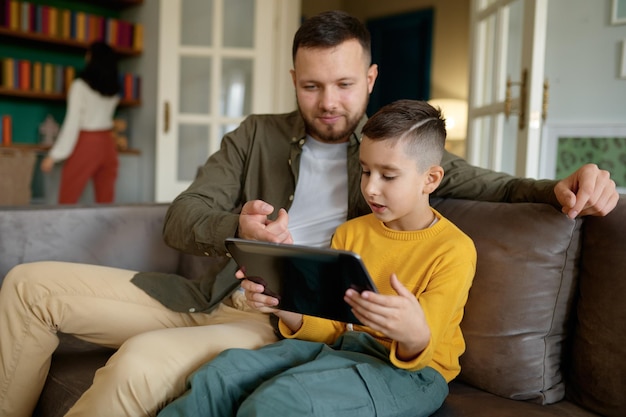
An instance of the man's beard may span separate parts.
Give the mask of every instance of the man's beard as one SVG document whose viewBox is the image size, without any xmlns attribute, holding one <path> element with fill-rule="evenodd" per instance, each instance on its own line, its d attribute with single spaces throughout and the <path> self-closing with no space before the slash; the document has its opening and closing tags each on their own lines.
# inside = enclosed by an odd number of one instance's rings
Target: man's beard
<svg viewBox="0 0 626 417">
<path fill-rule="evenodd" d="M 333 126 L 326 126 L 322 129 L 318 129 L 303 113 L 301 109 L 298 107 L 305 124 L 306 133 L 319 140 L 327 143 L 340 142 L 345 142 L 355 130 L 364 114 L 367 106 L 367 100 L 360 112 L 353 117 L 346 119 L 346 127 L 340 131 L 335 130 Z"/>
</svg>

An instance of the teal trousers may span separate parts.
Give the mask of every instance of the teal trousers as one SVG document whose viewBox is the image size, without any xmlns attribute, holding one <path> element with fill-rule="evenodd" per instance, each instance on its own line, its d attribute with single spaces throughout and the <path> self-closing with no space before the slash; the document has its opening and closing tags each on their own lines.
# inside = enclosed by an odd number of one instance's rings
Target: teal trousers
<svg viewBox="0 0 626 417">
<path fill-rule="evenodd" d="M 395 416 L 419 417 L 431 415 L 440 407 L 448 393 L 448 384 L 438 372 L 428 367 L 419 371 L 407 371 L 396 368 L 389 362 L 387 349 L 366 333 L 348 332 L 330 346 L 320 343 L 297 340 L 283 340 L 256 350 L 232 349 L 225 351 L 191 375 L 188 380 L 188 391 L 161 411 L 158 417 L 207 416 L 218 417 L 237 416 L 276 417 L 301 416 L 340 417 Z"/>
</svg>

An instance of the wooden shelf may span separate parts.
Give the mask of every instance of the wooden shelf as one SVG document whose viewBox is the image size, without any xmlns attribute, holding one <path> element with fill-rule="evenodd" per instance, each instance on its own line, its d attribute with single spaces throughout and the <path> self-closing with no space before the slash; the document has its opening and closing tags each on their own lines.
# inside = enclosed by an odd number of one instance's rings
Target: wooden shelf
<svg viewBox="0 0 626 417">
<path fill-rule="evenodd" d="M 108 7 L 112 6 L 125 7 L 123 8 L 130 7 L 131 7 L 143 4 L 144 0 L 90 0 L 94 3 L 104 5 Z"/>
<path fill-rule="evenodd" d="M 91 42 L 81 41 L 73 39 L 67 39 L 55 37 L 50 37 L 50 36 L 34 32 L 15 31 L 4 27 L 0 27 L 0 36 L 9 37 L 16 39 L 20 39 L 32 42 L 53 44 L 76 49 L 87 50 Z M 110 45 L 118 54 L 126 56 L 135 56 L 140 55 L 142 51 L 138 50 Z"/>
<path fill-rule="evenodd" d="M 0 150 L 12 150 L 10 149 L 19 150 L 23 150 L 37 152 L 42 152 L 40 153 L 47 152 L 52 146 L 48 146 L 33 144 L 27 144 L 13 143 L 9 146 L 4 146 L 0 145 Z M 137 149 L 130 148 L 123 150 L 118 150 L 118 154 L 140 155 L 141 151 Z"/>
<path fill-rule="evenodd" d="M 66 101 L 66 94 L 62 93 L 46 93 L 38 91 L 25 90 L 9 89 L 0 86 L 0 96 L 4 96 L 20 98 L 31 99 L 54 101 Z M 121 99 L 118 106 L 127 107 L 137 107 L 141 105 L 141 100 L 131 100 Z"/>
</svg>

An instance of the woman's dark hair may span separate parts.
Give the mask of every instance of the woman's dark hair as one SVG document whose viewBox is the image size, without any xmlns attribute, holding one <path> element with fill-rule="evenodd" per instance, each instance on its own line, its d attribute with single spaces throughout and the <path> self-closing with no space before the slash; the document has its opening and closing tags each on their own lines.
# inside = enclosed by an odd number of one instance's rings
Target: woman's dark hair
<svg viewBox="0 0 626 417">
<path fill-rule="evenodd" d="M 77 76 L 82 79 L 94 90 L 105 96 L 111 96 L 117 94 L 120 90 L 120 83 L 117 62 L 117 57 L 115 52 L 110 46 L 103 42 L 98 41 L 91 44 L 88 50 L 88 58 L 86 66 Z"/>
<path fill-rule="evenodd" d="M 294 61 L 298 48 L 329 48 L 339 45 L 348 40 L 355 39 L 361 44 L 366 58 L 371 62 L 371 37 L 369 32 L 363 23 L 358 19 L 343 11 L 327 11 L 307 19 L 302 24 L 296 33 L 294 37 L 292 48 L 292 57 Z"/>
</svg>

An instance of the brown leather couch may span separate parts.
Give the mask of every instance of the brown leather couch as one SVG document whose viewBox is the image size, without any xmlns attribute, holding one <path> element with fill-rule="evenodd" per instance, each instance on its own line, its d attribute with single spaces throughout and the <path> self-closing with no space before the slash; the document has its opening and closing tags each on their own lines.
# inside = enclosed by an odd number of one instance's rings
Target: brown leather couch
<svg viewBox="0 0 626 417">
<path fill-rule="evenodd" d="M 622 196 L 616 210 L 606 217 L 571 221 L 550 206 L 538 204 L 512 204 L 449 200 L 433 200 L 433 206 L 453 221 L 474 239 L 478 254 L 477 273 L 470 294 L 462 326 L 467 344 L 460 376 L 450 384 L 450 395 L 435 417 L 534 416 L 626 416 L 626 230 L 626 196 Z M 164 245 L 161 238 L 161 228 L 166 206 L 157 204 L 119 206 L 0 209 L 0 278 L 15 264 L 39 260 L 63 260 L 116 266 L 130 269 L 174 272 L 193 277 L 214 264 L 214 260 L 182 255 Z M 42 417 L 61 416 L 90 384 L 95 370 L 104 364 L 113 351 L 88 344 L 66 335 L 60 335 L 61 342 L 54 355 L 48 379 L 34 415 Z"/>
</svg>

